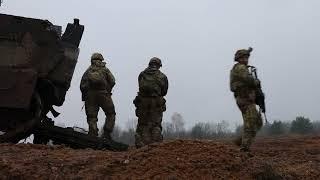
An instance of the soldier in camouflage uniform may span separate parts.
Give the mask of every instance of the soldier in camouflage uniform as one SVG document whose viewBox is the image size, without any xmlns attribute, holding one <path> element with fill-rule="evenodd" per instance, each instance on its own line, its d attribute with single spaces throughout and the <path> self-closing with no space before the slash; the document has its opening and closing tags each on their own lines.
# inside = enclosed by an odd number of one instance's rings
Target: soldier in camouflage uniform
<svg viewBox="0 0 320 180">
<path fill-rule="evenodd" d="M 160 142 L 163 140 L 162 131 L 162 119 L 163 113 L 166 109 L 166 100 L 162 97 L 167 94 L 168 86 L 168 80 L 165 74 L 164 74 L 159 70 L 162 65 L 160 58 L 153 57 L 150 61 L 148 66 L 145 70 L 141 72 L 138 78 L 139 86 L 139 91 L 137 96 L 133 102 L 136 107 L 136 115 L 138 118 L 138 122 L 135 137 L 135 143 L 137 148 L 147 145 L 154 142 Z"/>
<path fill-rule="evenodd" d="M 99 53 L 94 53 L 91 57 L 91 65 L 86 71 L 83 75 L 81 80 L 80 89 L 82 93 L 82 101 L 85 101 L 85 109 L 87 117 L 87 121 L 89 126 L 89 135 L 98 136 L 98 131 L 97 123 L 98 119 L 97 117 L 100 106 L 102 108 L 105 114 L 106 118 L 105 123 L 103 129 L 104 130 L 103 137 L 111 140 L 111 134 L 113 130 L 115 122 L 115 108 L 111 96 L 112 95 L 111 91 L 115 84 L 115 79 L 114 77 L 108 68 L 106 68 L 103 56 Z"/>
<path fill-rule="evenodd" d="M 256 91 L 259 86 L 259 81 L 254 79 L 249 71 L 248 66 L 248 61 L 252 48 L 247 49 L 249 50 L 244 49 L 238 50 L 235 55 L 235 61 L 238 61 L 233 67 L 230 74 L 230 86 L 231 90 L 234 94 L 235 99 L 238 106 L 242 114 L 243 118 L 243 128 L 242 137 L 240 137 L 234 142 L 241 146 L 240 151 L 248 151 L 258 130 L 262 127 L 262 121 L 261 114 L 257 111 L 256 106 Z"/>
</svg>

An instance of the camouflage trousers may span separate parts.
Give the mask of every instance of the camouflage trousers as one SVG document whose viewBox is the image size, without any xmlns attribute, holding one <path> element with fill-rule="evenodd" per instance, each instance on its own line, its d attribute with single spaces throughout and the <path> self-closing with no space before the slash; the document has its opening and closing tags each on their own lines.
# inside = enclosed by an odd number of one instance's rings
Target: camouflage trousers
<svg viewBox="0 0 320 180">
<path fill-rule="evenodd" d="M 163 113 L 165 110 L 165 99 L 161 97 L 141 97 L 137 96 L 134 102 L 136 106 L 136 114 L 138 118 L 138 122 L 136 130 L 135 139 L 135 144 L 137 148 L 156 142 L 161 142 L 163 141 L 162 130 L 162 121 Z"/>
<path fill-rule="evenodd" d="M 238 106 L 241 111 L 243 119 L 243 130 L 241 140 L 241 149 L 245 150 L 249 150 L 250 147 L 257 133 L 261 128 L 263 124 L 262 117 L 261 119 L 261 114 L 257 111 L 256 106 L 255 102 L 254 104 L 254 99 L 237 97 L 236 100 Z"/>
<path fill-rule="evenodd" d="M 106 117 L 105 122 L 103 129 L 104 133 L 103 132 L 103 136 L 107 138 L 111 138 L 111 134 L 113 130 L 115 123 L 115 108 L 110 93 L 103 92 L 99 91 L 89 91 L 85 99 L 85 109 L 87 117 L 87 121 L 89 126 L 89 134 L 94 136 L 98 136 L 98 132 L 99 130 L 97 126 L 98 117 L 97 119 L 99 108 L 101 107 L 104 112 Z"/>
</svg>

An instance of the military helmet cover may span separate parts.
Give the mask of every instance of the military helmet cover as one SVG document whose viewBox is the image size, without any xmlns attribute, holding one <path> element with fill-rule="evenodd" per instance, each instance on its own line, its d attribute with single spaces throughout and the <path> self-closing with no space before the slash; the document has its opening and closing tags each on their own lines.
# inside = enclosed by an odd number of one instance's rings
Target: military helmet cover
<svg viewBox="0 0 320 180">
<path fill-rule="evenodd" d="M 104 59 L 102 54 L 100 53 L 93 53 L 91 57 L 91 60 L 99 60 L 103 61 Z"/>
<path fill-rule="evenodd" d="M 237 50 L 237 52 L 235 54 L 234 60 L 237 61 L 238 59 L 246 56 L 249 57 L 251 52 L 252 52 L 253 49 L 250 47 L 247 49 L 243 49 Z"/>
<path fill-rule="evenodd" d="M 162 64 L 162 63 L 160 59 L 156 57 L 152 57 L 154 58 L 151 58 L 149 62 L 149 66 L 153 64 L 159 65 L 161 68 Z"/>
</svg>

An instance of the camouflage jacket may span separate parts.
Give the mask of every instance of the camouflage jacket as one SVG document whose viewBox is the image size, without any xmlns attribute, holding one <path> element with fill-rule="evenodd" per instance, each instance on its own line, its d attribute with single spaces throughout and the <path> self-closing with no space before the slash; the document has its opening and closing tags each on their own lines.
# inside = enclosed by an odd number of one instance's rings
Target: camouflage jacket
<svg viewBox="0 0 320 180">
<path fill-rule="evenodd" d="M 258 86 L 257 82 L 250 73 L 247 65 L 236 63 L 233 67 L 230 73 L 230 90 L 235 93 L 236 97 L 239 94 L 247 94 L 251 92 L 252 91 L 256 90 Z"/>
<path fill-rule="evenodd" d="M 158 69 L 154 67 L 149 67 L 147 68 L 139 74 L 138 80 L 139 84 L 139 91 L 138 95 L 145 96 L 164 96 L 167 94 L 168 88 L 168 81 L 167 76 Z M 143 91 L 143 89 L 142 87 L 146 85 L 152 86 L 152 92 L 147 93 Z M 148 82 L 143 80 L 146 76 L 152 77 L 152 82 Z M 150 84 L 145 84 L 148 83 Z"/>
<path fill-rule="evenodd" d="M 115 79 L 113 75 L 108 68 L 106 68 L 105 64 L 107 63 L 103 62 L 99 61 L 101 60 L 92 60 L 92 64 L 91 65 L 86 71 L 83 75 L 81 80 L 80 87 L 82 94 L 86 94 L 89 90 L 93 90 L 106 91 L 107 93 L 111 93 L 111 91 L 115 84 Z M 103 84 L 107 84 L 104 86 L 96 87 L 92 87 L 89 82 L 88 75 L 88 73 L 90 70 L 99 71 L 99 73 L 103 74 L 105 78 L 105 83 Z"/>
</svg>

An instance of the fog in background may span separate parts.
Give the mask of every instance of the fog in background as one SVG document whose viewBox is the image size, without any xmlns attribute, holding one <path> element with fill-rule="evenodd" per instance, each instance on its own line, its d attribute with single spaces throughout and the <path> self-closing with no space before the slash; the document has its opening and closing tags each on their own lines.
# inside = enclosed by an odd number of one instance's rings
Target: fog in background
<svg viewBox="0 0 320 180">
<path fill-rule="evenodd" d="M 64 105 L 56 109 L 62 113 L 55 121 L 71 126 L 87 127 L 85 111 L 81 111 L 82 103 L 79 87 L 81 76 L 90 63 L 90 57 L 93 52 L 100 52 L 104 55 L 108 67 L 116 77 L 116 85 L 113 91 L 113 99 L 116 107 L 117 117 L 116 124 L 125 128 L 128 121 L 135 118 L 134 107 L 132 103 L 137 91 L 137 76 L 147 65 L 150 58 L 156 56 L 162 59 L 163 66 L 162 70 L 169 78 L 169 91 L 167 97 L 167 110 L 164 115 L 164 121 L 169 121 L 171 116 L 175 112 L 181 113 L 189 127 L 198 122 L 217 122 L 226 119 L 233 127 L 242 123 L 242 118 L 229 89 L 229 72 L 233 65 L 234 52 L 238 49 L 252 46 L 254 50 L 249 62 L 257 68 L 266 96 L 267 114 L 270 121 L 277 120 L 293 120 L 297 115 L 306 116 L 313 120 L 320 120 L 319 104 L 320 96 L 319 65 L 320 33 L 320 0 L 304 0 L 226 0 L 222 1 L 214 0 L 163 0 L 159 1 L 151 0 L 112 0 L 94 0 L 88 1 L 70 0 L 66 1 L 32 0 L 25 1 L 19 0 L 4 0 L 0 12 L 10 14 L 43 19 L 47 19 L 57 25 L 62 25 L 64 30 L 68 22 L 72 22 L 74 18 L 79 18 L 85 29 L 80 48 L 80 54 L 70 89 L 67 94 Z M 99 120 L 99 126 L 104 123 L 104 115 L 100 109 Z"/>
</svg>

